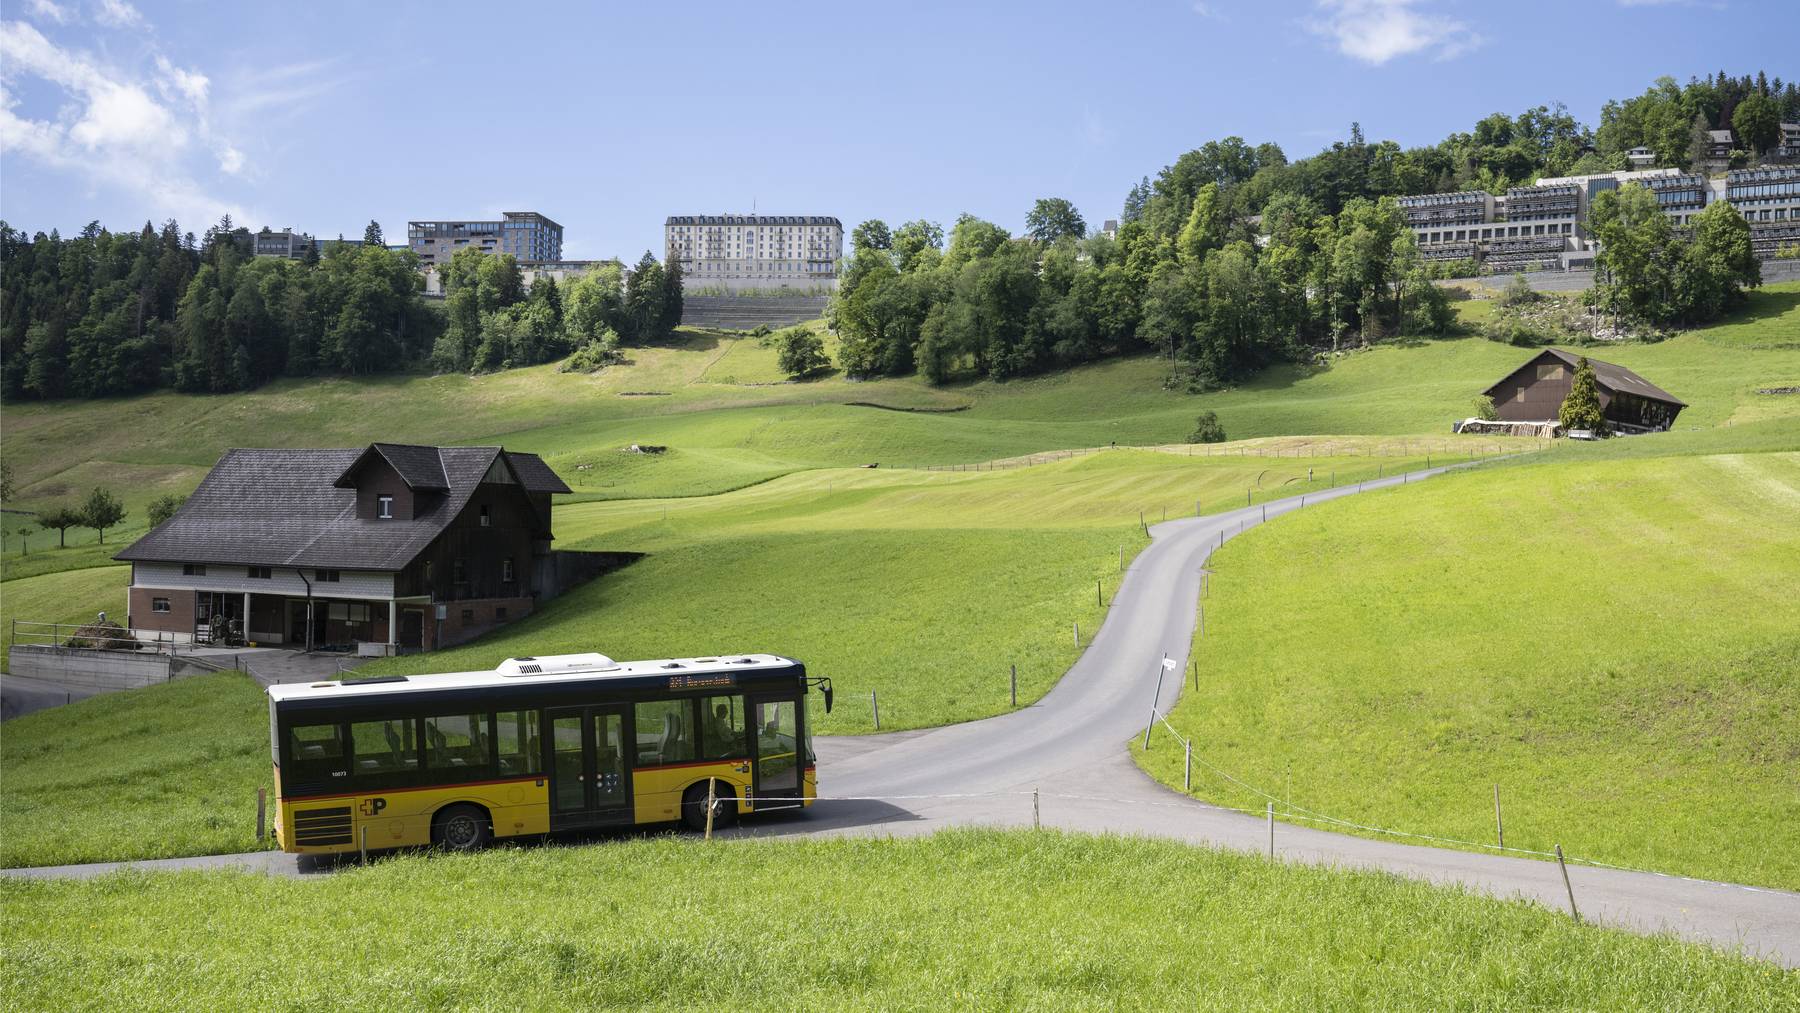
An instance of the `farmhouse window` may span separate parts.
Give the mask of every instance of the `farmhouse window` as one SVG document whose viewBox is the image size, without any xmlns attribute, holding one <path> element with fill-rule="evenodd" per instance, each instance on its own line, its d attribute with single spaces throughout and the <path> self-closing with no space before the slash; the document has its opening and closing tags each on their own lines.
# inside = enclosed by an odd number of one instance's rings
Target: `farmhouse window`
<svg viewBox="0 0 1800 1013">
<path fill-rule="evenodd" d="M 468 580 L 465 562 L 462 558 L 455 558 L 452 562 L 452 579 L 453 583 L 466 583 Z"/>
<path fill-rule="evenodd" d="M 377 497 L 377 519 L 392 519 L 394 515 L 393 512 L 393 497 L 390 495 L 381 495 Z"/>
<path fill-rule="evenodd" d="M 479 510 L 479 526 L 483 527 L 487 527 L 491 526 L 491 521 L 490 508 L 484 504 Z"/>
<path fill-rule="evenodd" d="M 315 571 L 315 581 L 320 582 L 340 582 L 340 571 L 335 569 L 331 570 L 320 569 Z"/>
<path fill-rule="evenodd" d="M 206 575 L 206 566 L 203 564 L 183 564 L 183 575 L 188 576 L 202 576 Z"/>
<path fill-rule="evenodd" d="M 503 582 L 511 582 L 515 580 L 514 571 L 514 561 L 510 556 L 502 560 L 502 569 L 501 578 Z"/>
<path fill-rule="evenodd" d="M 495 617 L 496 621 L 503 621 L 507 620 L 509 616 L 507 607 L 498 605 L 495 609 Z"/>
<path fill-rule="evenodd" d="M 1537 379 L 1542 380 L 1551 380 L 1562 379 L 1562 367 L 1560 363 L 1552 363 L 1550 364 L 1540 364 L 1536 367 Z"/>
<path fill-rule="evenodd" d="M 170 599 L 166 597 L 154 597 L 152 600 L 152 613 L 168 613 L 171 611 L 170 604 Z"/>
<path fill-rule="evenodd" d="M 246 568 L 247 577 L 254 579 L 272 579 L 272 568 L 265 566 L 254 566 Z"/>
<path fill-rule="evenodd" d="M 461 610 L 461 616 L 462 622 L 466 624 L 474 622 L 474 610 L 471 608 L 465 608 Z"/>
</svg>

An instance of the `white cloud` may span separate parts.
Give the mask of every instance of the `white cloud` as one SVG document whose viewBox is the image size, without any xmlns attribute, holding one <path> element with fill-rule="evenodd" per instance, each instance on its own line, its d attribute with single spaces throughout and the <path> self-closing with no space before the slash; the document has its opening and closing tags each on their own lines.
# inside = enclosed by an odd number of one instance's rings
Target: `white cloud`
<svg viewBox="0 0 1800 1013">
<path fill-rule="evenodd" d="M 1480 46 L 1482 38 L 1464 22 L 1420 10 L 1423 0 L 1318 0 L 1321 16 L 1307 23 L 1309 30 L 1333 43 L 1340 53 L 1377 67 L 1397 57 L 1427 51 L 1436 59 L 1448 59 Z"/>
<path fill-rule="evenodd" d="M 1204 0 L 1195 0 L 1190 5 L 1192 11 L 1197 15 L 1207 18 L 1218 17 L 1219 13 L 1213 3 L 1207 2 Z"/>
<path fill-rule="evenodd" d="M 51 0 L 31 0 L 29 7 L 31 13 L 36 16 L 60 24 L 67 24 L 73 16 L 73 12 L 69 9 L 58 5 Z"/>
<path fill-rule="evenodd" d="M 59 46 L 30 25 L 19 22 L 0 22 L 0 133 L 6 158 L 29 158 L 73 180 L 120 190 L 147 204 L 143 211 L 154 218 L 171 215 L 188 220 L 208 220 L 228 211 L 241 218 L 241 210 L 211 195 L 191 167 L 197 137 L 216 154 L 220 168 L 235 174 L 245 162 L 236 147 L 210 130 L 207 115 L 208 80 L 204 75 L 176 67 L 164 57 L 155 59 L 155 74 L 134 72 L 103 64 L 87 53 Z M 28 77 L 57 86 L 65 93 L 49 115 L 22 115 L 16 96 L 3 85 Z"/>
<path fill-rule="evenodd" d="M 143 22 L 142 16 L 133 5 L 125 0 L 100 0 L 96 14 L 96 18 L 101 24 L 117 28 L 129 27 Z"/>
</svg>

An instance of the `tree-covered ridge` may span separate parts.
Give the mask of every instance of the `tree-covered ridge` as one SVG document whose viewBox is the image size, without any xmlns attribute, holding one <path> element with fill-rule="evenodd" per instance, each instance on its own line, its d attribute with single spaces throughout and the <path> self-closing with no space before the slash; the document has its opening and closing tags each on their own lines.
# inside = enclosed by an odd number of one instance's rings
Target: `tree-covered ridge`
<svg viewBox="0 0 1800 1013">
<path fill-rule="evenodd" d="M 53 231 L 30 238 L 0 222 L 0 356 L 4 357 L 0 394 L 8 398 L 116 395 L 166 386 L 197 392 L 243 391 L 281 375 L 352 374 L 389 370 L 422 354 L 436 331 L 436 315 L 424 307 L 414 257 L 375 245 L 328 244 L 323 258 L 310 246 L 304 260 L 252 256 L 253 236 L 225 218 L 198 242 L 171 220 L 159 232 L 148 223 L 138 232 L 111 233 L 95 222 L 67 241 Z"/>
<path fill-rule="evenodd" d="M 1723 75 L 1683 87 L 1664 77 L 1638 98 L 1606 104 L 1598 131 L 1578 123 L 1562 106 L 1537 106 L 1514 117 L 1498 112 L 1432 146 L 1404 149 L 1393 141 L 1369 143 L 1355 124 L 1348 138 L 1309 158 L 1290 163 L 1279 146 L 1232 137 L 1207 142 L 1129 189 L 1116 232 L 1088 236 L 1080 211 L 1063 198 L 1043 198 L 1026 214 L 1027 235 L 1016 239 L 999 226 L 965 215 L 952 228 L 947 249 L 938 224 L 916 220 L 893 230 L 876 220 L 852 230 L 853 251 L 831 311 L 842 336 L 841 365 L 853 377 L 921 372 L 936 383 L 963 374 L 1002 378 L 1153 347 L 1168 355 L 1195 388 L 1229 383 L 1306 349 L 1406 332 L 1441 333 L 1451 318 L 1444 293 L 1430 283 L 1439 266 L 1423 264 L 1394 196 L 1475 189 L 1501 193 L 1544 177 L 1625 169 L 1631 149 L 1649 146 L 1667 165 L 1686 166 L 1708 152 L 1691 134 L 1703 124 L 1740 121 L 1746 161 L 1767 152 L 1779 137 L 1779 121 L 1800 116 L 1800 87 L 1761 75 L 1732 79 Z M 1741 298 L 1741 286 L 1757 281 L 1741 219 L 1728 204 L 1705 220 L 1701 242 L 1665 235 L 1666 255 L 1648 259 L 1681 280 L 1678 297 L 1641 297 L 1660 277 L 1641 278 L 1618 258 L 1603 261 L 1599 304 L 1658 324 L 1711 320 Z"/>
<path fill-rule="evenodd" d="M 1291 163 L 1276 144 L 1251 145 L 1237 137 L 1209 141 L 1129 189 L 1116 234 L 1087 237 L 1090 224 L 1067 199 L 1042 199 L 1028 213 L 1026 238 L 966 215 L 950 231 L 922 219 L 892 230 L 877 220 L 856 227 L 833 313 L 843 339 L 840 365 L 853 376 L 923 373 L 937 381 L 965 372 L 1004 378 L 1152 346 L 1187 364 L 1193 384 L 1228 382 L 1307 346 L 1441 327 L 1448 316 L 1389 196 L 1472 189 L 1496 192 L 1546 176 L 1624 169 L 1628 150 L 1647 146 L 1663 165 L 1689 167 L 1703 151 L 1704 129 L 1730 126 L 1740 139 L 1734 160 L 1755 161 L 1778 143 L 1780 122 L 1800 120 L 1800 87 L 1762 74 L 1731 78 L 1722 73 L 1682 85 L 1664 77 L 1638 97 L 1606 103 L 1597 130 L 1580 124 L 1559 105 L 1491 115 L 1429 147 L 1366 141 L 1359 127 L 1321 153 Z M 446 266 L 443 311 L 424 302 L 415 257 L 383 247 L 380 224 L 370 221 L 361 245 L 328 243 L 298 261 L 253 255 L 254 237 L 225 219 L 198 240 L 173 223 L 114 234 L 91 222 L 76 238 L 25 234 L 0 223 L 0 398 L 94 397 L 167 387 L 193 391 L 245 390 L 278 376 L 364 373 L 421 367 L 460 371 L 529 365 L 575 353 L 578 369 L 611 362 L 618 344 L 656 340 L 680 320 L 680 269 L 646 254 L 631 273 L 606 265 L 560 287 L 548 276 L 529 286 L 513 258 L 464 250 Z M 1601 272 L 1624 286 L 1602 306 L 1666 323 L 1708 320 L 1754 277 L 1738 263 L 1735 224 L 1713 221 L 1706 242 L 1680 252 Z"/>
</svg>

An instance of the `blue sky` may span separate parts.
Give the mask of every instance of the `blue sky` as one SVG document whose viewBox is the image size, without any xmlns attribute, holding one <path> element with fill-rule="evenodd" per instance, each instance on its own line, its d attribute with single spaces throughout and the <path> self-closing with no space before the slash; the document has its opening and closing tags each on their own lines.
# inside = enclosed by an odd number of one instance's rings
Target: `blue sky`
<svg viewBox="0 0 1800 1013">
<path fill-rule="evenodd" d="M 114 229 L 174 216 L 196 233 L 227 211 L 241 224 L 356 236 L 373 217 L 399 242 L 408 219 L 489 217 L 502 210 L 539 210 L 565 225 L 565 256 L 631 258 L 659 244 L 665 214 L 759 211 L 950 222 L 967 210 L 1017 230 L 1035 197 L 1067 196 L 1095 223 L 1114 216 L 1129 185 L 1206 140 L 1231 135 L 1278 142 L 1292 158 L 1313 153 L 1360 121 L 1368 137 L 1428 144 L 1488 113 L 1563 101 L 1580 120 L 1596 125 L 1603 100 L 1640 93 L 1656 76 L 1756 72 L 1800 79 L 1798 0 L 1516 0 L 1503 4 L 1440 0 L 1224 0 L 1066 4 L 503 3 L 143 2 L 136 0 L 0 0 L 0 215 L 16 228 L 75 230 L 95 217 Z"/>
</svg>

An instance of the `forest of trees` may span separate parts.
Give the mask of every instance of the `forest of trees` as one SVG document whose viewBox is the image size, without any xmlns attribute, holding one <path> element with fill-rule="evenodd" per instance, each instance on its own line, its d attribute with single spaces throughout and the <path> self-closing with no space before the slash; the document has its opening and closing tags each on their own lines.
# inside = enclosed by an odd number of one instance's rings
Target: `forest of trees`
<svg viewBox="0 0 1800 1013">
<path fill-rule="evenodd" d="M 464 249 L 446 266 L 444 306 L 427 303 L 415 255 L 385 248 L 379 224 L 371 221 L 361 243 L 330 242 L 308 249 L 304 260 L 253 255 L 254 235 L 225 218 L 197 240 L 174 223 L 113 234 L 94 222 L 68 240 L 53 232 L 29 238 L 0 221 L 0 398 L 104 397 L 168 387 L 191 393 L 248 390 L 279 376 L 350 375 L 423 367 L 448 371 L 491 370 L 551 361 L 593 342 L 644 341 L 664 336 L 679 322 L 681 309 L 679 268 L 664 269 L 648 252 L 627 285 L 617 265 L 605 265 L 559 290 L 551 277 L 527 285 L 515 258 Z"/>
<path fill-rule="evenodd" d="M 1752 164 L 1778 142 L 1780 122 L 1800 120 L 1800 87 L 1762 74 L 1733 78 L 1721 74 L 1682 85 L 1663 77 L 1638 97 L 1606 103 L 1597 130 L 1581 125 L 1560 105 L 1492 115 L 1434 145 L 1414 148 L 1365 140 L 1359 128 L 1313 157 L 1290 162 L 1279 147 L 1231 138 L 1206 143 L 1129 189 L 1116 238 L 1088 235 L 1090 224 L 1067 199 L 1041 199 L 1028 212 L 1024 237 L 966 214 L 948 231 L 929 221 L 859 224 L 832 309 L 846 373 L 1011 376 L 1149 347 L 1168 353 L 1195 386 L 1227 382 L 1302 350 L 1404 330 L 1438 331 L 1450 317 L 1390 197 L 1473 188 L 1497 192 L 1544 176 L 1623 169 L 1632 147 L 1650 147 L 1665 165 L 1689 166 L 1705 129 L 1730 126 L 1741 140 L 1735 159 Z M 613 361 L 617 345 L 657 340 L 680 322 L 680 269 L 647 253 L 630 273 L 605 265 L 561 287 L 548 277 L 529 286 L 513 258 L 461 250 L 444 269 L 444 304 L 428 303 L 414 256 L 383 247 L 381 227 L 371 221 L 361 244 L 329 243 L 300 260 L 252 256 L 254 236 L 226 218 L 197 239 L 174 222 L 115 234 L 92 222 L 74 238 L 18 232 L 0 221 L 0 398 L 95 397 L 167 387 L 196 392 L 243 391 L 279 376 L 336 375 L 420 368 L 475 372 L 528 365 L 569 355 L 577 369 Z M 1729 222 L 1716 222 L 1704 242 L 1679 238 L 1660 256 L 1615 257 L 1606 307 L 1671 322 L 1695 322 L 1734 297 L 1701 290 L 1723 278 L 1755 283 L 1720 240 L 1735 234 Z M 1627 216 L 1621 242 L 1654 244 L 1658 226 Z"/>
<path fill-rule="evenodd" d="M 1560 106 L 1530 108 L 1516 117 L 1497 113 L 1433 146 L 1405 149 L 1390 141 L 1369 143 L 1354 124 L 1348 137 L 1310 158 L 1289 162 L 1279 147 L 1233 137 L 1205 143 L 1129 190 L 1116 236 L 1089 235 L 1080 212 L 1063 198 L 1040 199 L 1026 216 L 1027 234 L 1016 238 L 1000 227 L 965 214 L 949 232 L 923 219 L 892 228 L 877 220 L 857 226 L 831 319 L 841 335 L 840 364 L 852 377 L 920 372 L 935 383 L 959 376 L 1002 378 L 1152 348 L 1170 356 L 1191 388 L 1234 382 L 1279 359 L 1397 332 L 1439 333 L 1453 318 L 1393 199 L 1405 194 L 1481 189 L 1498 193 L 1541 177 L 1627 169 L 1626 152 L 1642 145 L 1664 153 L 1665 164 L 1685 167 L 1696 153 L 1691 132 L 1714 123 L 1737 124 L 1751 162 L 1775 144 L 1780 120 L 1800 119 L 1800 87 L 1764 76 L 1729 78 L 1722 74 L 1680 86 L 1665 77 L 1639 97 L 1606 104 L 1599 131 L 1581 125 Z M 1598 304 L 1657 323 L 1705 321 L 1732 304 L 1757 277 L 1736 211 L 1723 204 L 1694 239 L 1664 235 L 1659 256 L 1602 259 Z M 1625 245 L 1653 243 L 1665 217 L 1652 224 L 1628 218 Z"/>
</svg>

